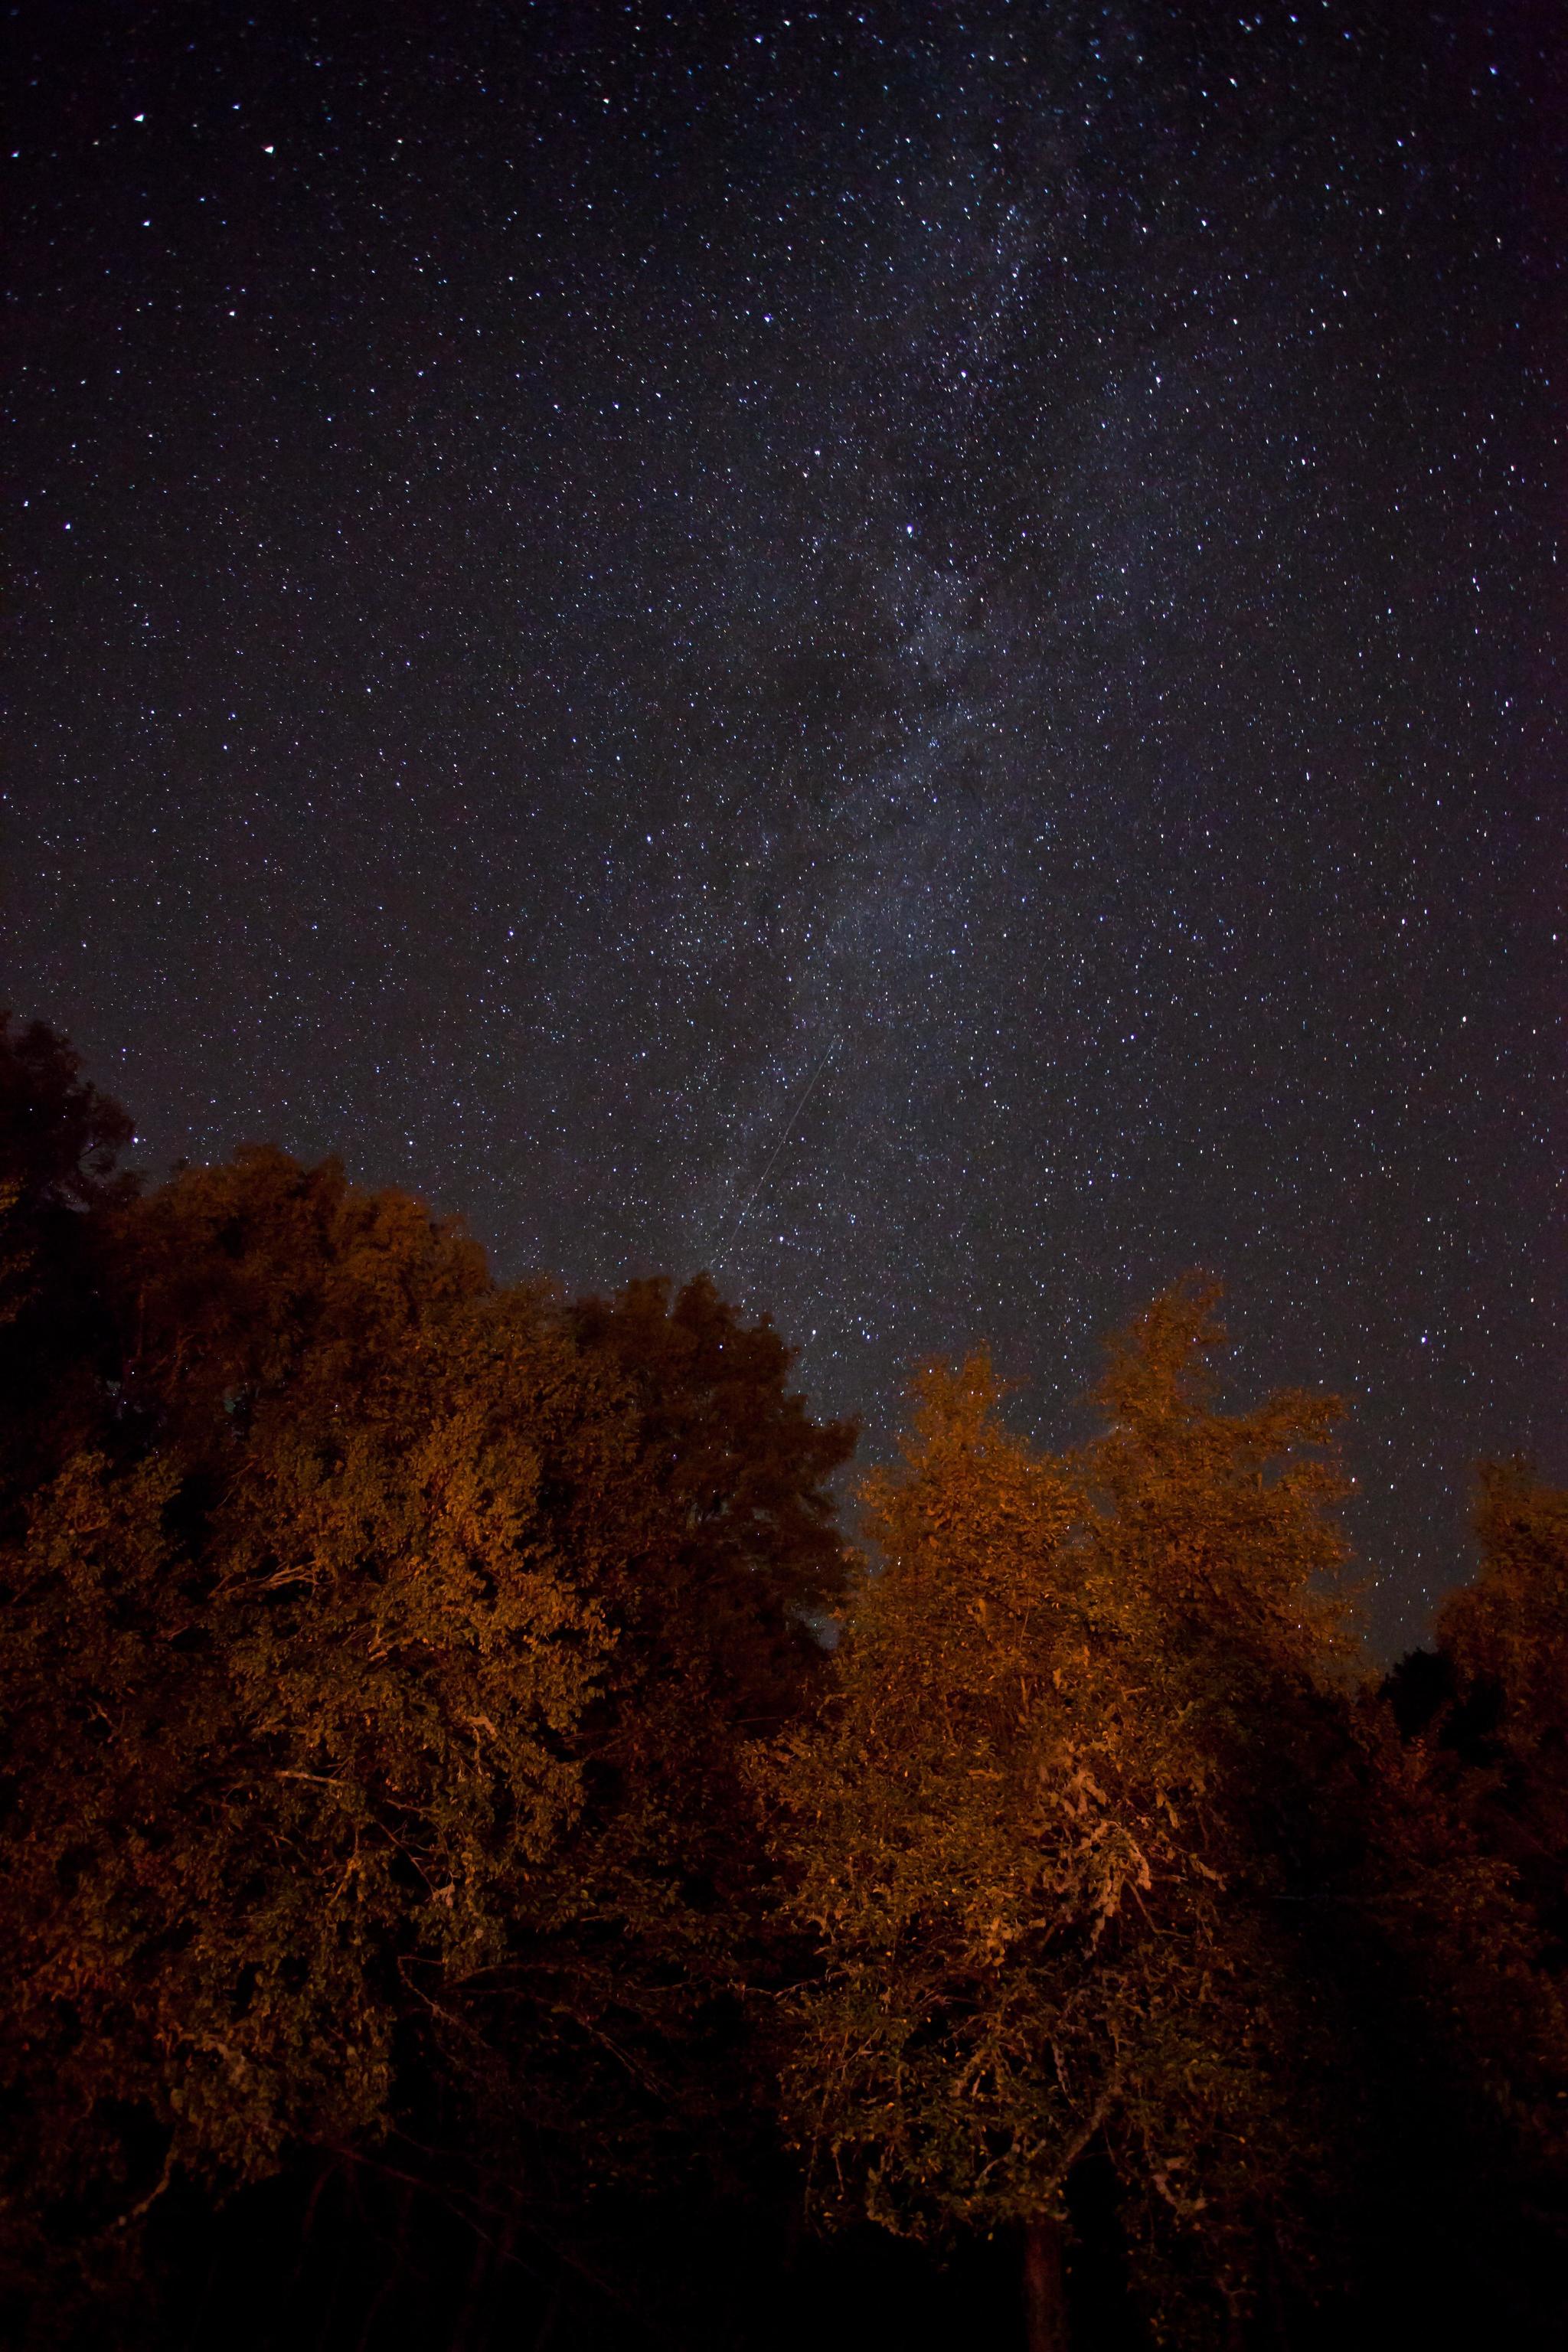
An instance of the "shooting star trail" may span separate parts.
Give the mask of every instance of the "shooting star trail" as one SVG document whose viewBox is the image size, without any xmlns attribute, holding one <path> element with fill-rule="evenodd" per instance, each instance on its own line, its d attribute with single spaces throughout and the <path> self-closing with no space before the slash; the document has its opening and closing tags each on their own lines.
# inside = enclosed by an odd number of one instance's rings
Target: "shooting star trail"
<svg viewBox="0 0 1568 2352">
<path fill-rule="evenodd" d="M 752 1209 L 765 1186 L 778 1159 L 795 1129 L 839 1041 L 836 1034 L 830 1040 L 816 1066 L 769 1157 L 761 1175 L 736 1217 L 728 1237 L 713 1260 L 715 1268 L 721 1265 Z"/>
</svg>

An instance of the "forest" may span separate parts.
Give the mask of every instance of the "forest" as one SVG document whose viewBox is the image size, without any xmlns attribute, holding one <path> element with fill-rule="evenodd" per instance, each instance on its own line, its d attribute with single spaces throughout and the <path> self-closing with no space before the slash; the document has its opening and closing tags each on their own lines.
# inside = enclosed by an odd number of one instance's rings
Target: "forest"
<svg viewBox="0 0 1568 2352">
<path fill-rule="evenodd" d="M 771 1321 L 748 1321 L 706 1276 L 573 1300 L 548 1279 L 502 1284 L 459 1222 L 263 1145 L 150 1184 L 125 1169 L 133 1126 L 48 1028 L 0 1024 L 0 1853 L 8 1961 L 0 1992 L 0 2334 L 17 2346 L 442 2352 L 994 2346 L 1002 2352 L 1454 2343 L 1560 2346 L 1568 2316 L 1568 1500 L 1519 1459 L 1474 1468 L 1477 1571 L 1441 1604 L 1430 1644 L 1384 1673 L 1362 1644 L 1332 1398 L 1283 1391 L 1228 1409 L 1218 1293 L 1192 1278 L 1107 1337 L 1093 1436 L 1055 1455 L 1020 1438 L 984 1353 L 919 1376 L 898 1461 L 855 1480 L 855 1428 L 813 1415 Z"/>
</svg>

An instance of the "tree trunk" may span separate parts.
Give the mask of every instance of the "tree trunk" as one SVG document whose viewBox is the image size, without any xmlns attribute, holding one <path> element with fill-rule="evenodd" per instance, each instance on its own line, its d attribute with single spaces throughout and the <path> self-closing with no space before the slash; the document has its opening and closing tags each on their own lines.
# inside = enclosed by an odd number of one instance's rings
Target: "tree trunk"
<svg viewBox="0 0 1568 2352">
<path fill-rule="evenodd" d="M 1068 2352 L 1069 2338 L 1065 2282 L 1065 2225 L 1058 2219 L 1042 2217 L 1026 2224 L 1023 2254 L 1023 2276 L 1026 2352 Z"/>
</svg>

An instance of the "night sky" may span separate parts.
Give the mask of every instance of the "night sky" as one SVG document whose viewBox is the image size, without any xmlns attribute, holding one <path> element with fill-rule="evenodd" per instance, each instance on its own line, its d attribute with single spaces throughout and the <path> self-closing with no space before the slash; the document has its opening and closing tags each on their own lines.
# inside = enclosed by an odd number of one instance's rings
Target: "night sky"
<svg viewBox="0 0 1568 2352">
<path fill-rule="evenodd" d="M 72 1034 L 98 1079 L 135 1111 L 149 1168 L 265 1137 L 465 1213 L 506 1275 L 547 1268 L 574 1289 L 705 1265 L 794 1340 L 815 1402 L 861 1412 L 879 1453 L 913 1359 L 989 1339 L 1028 1424 L 1059 1440 L 1105 1330 L 1189 1265 L 1226 1279 L 1241 1391 L 1295 1378 L 1346 1393 L 1378 1643 L 1407 1642 L 1463 1563 L 1469 1462 L 1521 1446 L 1566 1473 L 1561 1051 L 1565 821 L 1562 573 L 1568 24 L 1558 6 L 879 5 L 213 7 L 23 5 L 9 24 L 8 608 L 4 993 Z"/>
</svg>

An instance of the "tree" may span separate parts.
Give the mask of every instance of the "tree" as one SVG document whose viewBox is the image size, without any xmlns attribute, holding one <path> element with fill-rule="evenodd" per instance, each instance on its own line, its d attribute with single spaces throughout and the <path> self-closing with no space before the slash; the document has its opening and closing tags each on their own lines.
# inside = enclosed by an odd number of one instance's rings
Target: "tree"
<svg viewBox="0 0 1568 2352">
<path fill-rule="evenodd" d="M 1522 1897 L 1538 1929 L 1537 1969 L 1556 1979 L 1568 1960 L 1568 1494 L 1542 1484 L 1518 1460 L 1480 1468 L 1474 1514 L 1481 1560 L 1477 1577 L 1449 1593 L 1436 1612 L 1435 1649 L 1412 1653 L 1391 1674 L 1381 1694 L 1407 1746 L 1396 1774 L 1419 1782 L 1426 1805 L 1441 1812 L 1448 1839 L 1468 1850 L 1478 1865 L 1500 1866 L 1510 1904 Z"/>
<path fill-rule="evenodd" d="M 41 1022 L 17 1027 L 9 1013 L 0 1007 L 0 1229 L 4 1234 L 5 1285 L 0 1317 L 13 1320 L 28 1294 L 28 1268 L 47 1251 L 60 1216 L 124 1200 L 131 1189 L 128 1179 L 116 1173 L 116 1160 L 133 1137 L 129 1116 L 80 1076 L 80 1056 Z"/>
<path fill-rule="evenodd" d="M 94 1409 L 110 1332 L 98 1297 L 97 1244 L 106 1214 L 132 1196 L 136 1180 L 116 1171 L 117 1159 L 132 1139 L 130 1117 L 81 1077 L 79 1056 L 40 1022 L 19 1027 L 0 1009 L 0 1506 L 48 1475 L 79 1437 Z"/>
<path fill-rule="evenodd" d="M 655 1495 L 658 1534 L 647 1557 L 632 1559 L 609 1601 L 622 1636 L 607 1685 L 601 1760 L 616 1780 L 620 1834 L 677 1853 L 686 1882 L 733 1904 L 761 1862 L 754 1806 L 740 1764 L 745 1749 L 794 1717 L 820 1686 L 826 1657 L 817 1629 L 843 1594 L 847 1568 L 828 1482 L 854 1449 L 851 1424 L 815 1422 L 787 1383 L 792 1356 L 766 1318 L 746 1327 L 703 1275 L 671 1297 L 663 1281 L 635 1281 L 615 1298 L 579 1301 L 568 1318 L 580 1349 L 624 1381 L 637 1413 L 639 1456 Z"/>
<path fill-rule="evenodd" d="M 1292 1897 L 1313 1867 L 1307 1791 L 1321 1752 L 1346 1748 L 1344 1545 L 1331 1517 L 1332 1403 L 1288 1393 L 1243 1416 L 1215 1411 L 1202 1360 L 1219 1337 L 1205 1292 L 1166 1296 L 1118 1344 L 1100 1392 L 1108 1432 L 1073 1460 L 1043 1459 L 1005 1429 L 985 1360 L 925 1375 L 901 1470 L 870 1482 L 867 1527 L 880 1565 L 860 1578 L 839 1653 L 838 1688 L 817 1721 L 777 1749 L 773 1792 L 795 1914 L 820 1939 L 819 1974 L 803 1989 L 786 2100 L 818 2209 L 833 2219 L 861 2209 L 899 2231 L 1016 2229 L 1023 2238 L 1032 2344 L 1065 2342 L 1064 2246 L 1069 2182 L 1092 2150 L 1114 2168 L 1134 2277 L 1162 2325 L 1213 2342 L 1216 2308 L 1238 2324 L 1270 2261 L 1307 2267 L 1327 2120 L 1314 2110 L 1313 2069 L 1332 2079 L 1322 2020 L 1304 1982 Z"/>
<path fill-rule="evenodd" d="M 570 1844 L 571 1913 L 538 1923 L 489 2016 L 495 2042 L 513 2042 L 528 2013 L 507 2010 L 521 1992 L 577 2025 L 556 2074 L 567 2113 L 594 2118 L 594 2162 L 563 2221 L 576 2263 L 621 2284 L 626 2305 L 681 2330 L 699 2325 L 692 2303 L 726 2308 L 719 2341 L 755 2321 L 752 2266 L 716 2260 L 719 2242 L 767 2243 L 775 2232 L 780 2162 L 755 1991 L 777 1981 L 781 1965 L 773 1875 L 745 1759 L 818 1695 L 827 1664 L 821 1619 L 843 1591 L 846 1566 L 828 1481 L 854 1447 L 852 1426 L 816 1421 L 789 1383 L 793 1355 L 765 1318 L 748 1325 L 702 1276 L 674 1292 L 662 1281 L 634 1281 L 614 1297 L 579 1300 L 566 1318 L 579 1349 L 628 1399 L 647 1515 L 642 1541 L 612 1564 L 601 1596 L 616 1640 L 581 1730 L 586 1799 Z M 637 2205 L 605 2200 L 605 2189 L 635 2190 Z M 537 2035 L 535 2056 L 515 2079 L 538 2085 Z"/>
<path fill-rule="evenodd" d="M 852 1423 L 816 1423 L 787 1381 L 794 1357 L 766 1317 L 747 1327 L 704 1274 L 689 1281 L 673 1298 L 664 1280 L 635 1280 L 613 1299 L 585 1298 L 573 1308 L 569 1322 L 580 1347 L 614 1362 L 631 1384 L 639 1408 L 644 1453 L 679 1529 L 679 1601 L 664 1612 L 703 1643 L 729 1695 L 724 1711 L 746 1730 L 766 1729 L 793 1713 L 818 1675 L 823 1651 L 813 1623 L 833 1612 L 844 1591 L 847 1565 L 828 1482 L 853 1453 L 857 1433 Z"/>
<path fill-rule="evenodd" d="M 1436 1647 L 1452 1684 L 1453 1706 L 1442 1727 L 1451 1746 L 1468 1759 L 1477 1775 L 1468 1794 L 1486 1824 L 1489 1843 L 1509 1859 L 1529 1891 L 1550 1940 L 1552 1967 L 1560 1969 L 1568 1957 L 1568 1493 L 1541 1483 L 1522 1462 L 1482 1465 L 1475 1515 L 1481 1556 L 1479 1576 L 1449 1595 L 1437 1613 Z"/>
<path fill-rule="evenodd" d="M 1402 2101 L 1443 2163 L 1421 2199 L 1447 2232 L 1437 2268 L 1449 2309 L 1464 2291 L 1518 2342 L 1559 2343 L 1565 2321 L 1562 2252 L 1568 2226 L 1568 1496 L 1543 1485 L 1518 1462 L 1482 1466 L 1475 1511 L 1481 1561 L 1476 1579 L 1449 1594 L 1437 1612 L 1435 1647 L 1402 1660 L 1366 1714 L 1373 1833 L 1365 1895 L 1396 1978 L 1386 2045 L 1408 2049 Z"/>
<path fill-rule="evenodd" d="M 489 1288 L 470 1244 L 396 1196 L 356 1194 L 332 1166 L 310 1171 L 266 1152 L 184 1178 L 126 1215 L 114 1285 L 129 1328 L 121 1410 L 39 1496 L 24 1534 L 0 1557 L 0 1705 L 8 1804 L 0 1832 L 14 1929 L 2 2044 L 9 2093 L 26 2117 L 5 2180 L 14 2243 L 35 2269 L 51 2242 L 105 2252 L 171 2182 L 190 2179 L 220 2189 L 274 2170 L 289 2147 L 372 2139 L 392 2121 L 400 2044 L 438 2042 L 458 1989 L 507 1951 L 521 1885 L 558 1861 L 583 1800 L 583 1763 L 572 1745 L 615 1638 L 595 1588 L 642 1532 L 632 1420 L 619 1396 L 579 1355 L 542 1295 Z"/>
<path fill-rule="evenodd" d="M 89 1383 L 96 1417 L 0 1549 L 0 1851 L 16 1917 L 12 1974 L 0 2002 L 0 2068 L 22 2123 L 4 2184 L 14 2280 L 107 2279 L 179 2199 L 216 2200 L 291 2165 L 395 2170 L 425 2199 L 581 2263 L 596 2199 L 700 2167 L 748 2089 L 735 1993 L 761 1930 L 762 1850 L 734 1751 L 777 1725 L 822 1654 L 796 1621 L 833 1591 L 838 1559 L 823 1482 L 852 1439 L 812 1423 L 786 1386 L 789 1354 L 765 1324 L 747 1329 L 703 1283 L 674 1301 L 654 1285 L 566 1313 L 547 1286 L 497 1286 L 468 1234 L 410 1201 L 259 1148 L 138 1198 L 106 1199 L 97 1266 L 109 1350 Z"/>
</svg>

